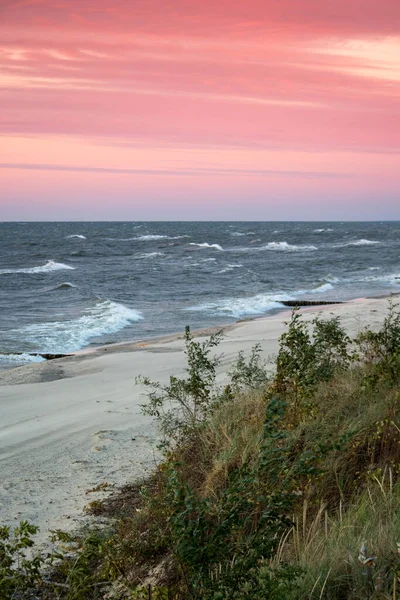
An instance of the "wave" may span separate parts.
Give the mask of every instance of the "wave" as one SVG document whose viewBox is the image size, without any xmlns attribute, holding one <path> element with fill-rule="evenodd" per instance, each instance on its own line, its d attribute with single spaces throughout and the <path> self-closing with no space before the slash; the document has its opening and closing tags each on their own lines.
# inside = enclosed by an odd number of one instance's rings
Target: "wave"
<svg viewBox="0 0 400 600">
<path fill-rule="evenodd" d="M 234 231 L 236 232 L 230 232 L 231 235 L 235 237 L 240 237 L 254 235 L 256 234 L 253 232 L 238 232 Z"/>
<path fill-rule="evenodd" d="M 391 273 L 393 274 L 378 275 L 372 276 L 367 276 L 351 279 L 351 281 L 359 281 L 364 282 L 377 283 L 381 282 L 391 284 L 396 284 L 400 283 L 400 273 Z"/>
<path fill-rule="evenodd" d="M 313 289 L 306 292 L 304 293 L 323 293 L 333 289 L 335 287 L 331 284 L 333 283 L 324 283 Z"/>
<path fill-rule="evenodd" d="M 78 286 L 75 285 L 69 282 L 63 282 L 53 288 L 53 291 L 65 289 L 77 288 Z"/>
<path fill-rule="evenodd" d="M 86 236 L 79 234 L 71 234 L 73 235 L 68 235 L 67 238 L 69 239 L 73 238 L 82 239 L 87 239 Z"/>
<path fill-rule="evenodd" d="M 22 338 L 23 342 L 34 348 L 39 352 L 64 353 L 76 351 L 87 345 L 91 339 L 104 335 L 117 332 L 134 322 L 138 321 L 143 318 L 139 311 L 129 308 L 122 304 L 109 300 L 101 300 L 94 306 L 86 310 L 83 316 L 71 320 L 39 323 L 25 326 L 18 329 L 11 330 L 12 335 Z"/>
<path fill-rule="evenodd" d="M 47 360 L 40 356 L 34 356 L 27 353 L 16 354 L 10 353 L 4 354 L 0 352 L 0 363 L 24 363 L 22 364 L 31 363 L 38 363 Z"/>
<path fill-rule="evenodd" d="M 144 259 L 149 258 L 165 257 L 165 254 L 160 252 L 150 252 L 148 253 L 139 253 L 135 254 L 134 258 Z"/>
<path fill-rule="evenodd" d="M 327 275 L 327 276 L 323 278 L 324 280 L 325 281 L 329 283 L 339 283 L 340 279 L 337 277 L 330 274 Z"/>
<path fill-rule="evenodd" d="M 335 230 L 331 228 L 318 228 L 320 229 L 315 229 L 314 228 L 313 233 L 317 233 L 332 232 Z"/>
<path fill-rule="evenodd" d="M 222 299 L 186 308 L 185 311 L 196 312 L 206 312 L 212 315 L 219 316 L 225 316 L 237 318 L 247 315 L 260 315 L 271 310 L 283 307 L 281 301 L 293 300 L 293 297 L 286 294 L 259 294 L 251 297 L 241 298 L 230 298 Z"/>
<path fill-rule="evenodd" d="M 73 270 L 76 268 L 70 266 L 63 263 L 58 263 L 50 259 L 45 265 L 37 267 L 16 269 L 1 269 L 0 274 L 15 274 L 13 273 L 31 274 L 46 273 L 54 271 L 63 270 Z"/>
<path fill-rule="evenodd" d="M 357 240 L 353 241 L 343 244 L 343 246 L 354 246 L 373 245 L 379 244 L 382 242 L 376 241 L 374 241 L 366 239 L 359 239 L 361 240 Z"/>
<path fill-rule="evenodd" d="M 171 236 L 165 235 L 154 235 L 150 234 L 148 235 L 143 235 L 132 238 L 131 237 L 132 240 L 143 241 L 154 241 L 164 239 L 174 240 L 188 238 L 191 236 L 187 235 Z"/>
<path fill-rule="evenodd" d="M 235 269 L 243 267 L 243 265 L 241 264 L 227 264 L 226 267 L 219 271 L 218 270 L 218 274 L 221 274 L 233 271 Z"/>
<path fill-rule="evenodd" d="M 290 252 L 303 251 L 310 251 L 317 250 L 317 247 L 312 245 L 304 245 L 300 246 L 288 244 L 285 240 L 282 242 L 270 242 L 265 246 L 260 249 L 268 249 L 282 251 Z"/>
<path fill-rule="evenodd" d="M 274 242 L 270 242 L 264 246 L 242 247 L 229 249 L 233 252 L 249 252 L 270 250 L 274 251 L 287 252 L 314 251 L 319 249 L 313 245 L 300 245 L 302 246 L 288 244 L 286 241 L 278 242 L 272 241 Z"/>
<path fill-rule="evenodd" d="M 192 246 L 196 246 L 201 248 L 205 248 L 216 249 L 220 251 L 223 251 L 223 248 L 218 244 L 201 243 L 193 243 L 193 242 L 189 244 Z"/>
<path fill-rule="evenodd" d="M 292 293 L 258 294 L 254 296 L 241 298 L 225 298 L 186 308 L 183 310 L 193 312 L 205 312 L 211 315 L 218 316 L 224 316 L 238 318 L 251 315 L 261 315 L 275 309 L 284 308 L 282 302 L 296 299 L 299 296 L 310 294 L 324 293 L 333 289 L 334 286 L 330 283 L 324 283 L 315 288 L 303 290 L 298 290 Z"/>
</svg>

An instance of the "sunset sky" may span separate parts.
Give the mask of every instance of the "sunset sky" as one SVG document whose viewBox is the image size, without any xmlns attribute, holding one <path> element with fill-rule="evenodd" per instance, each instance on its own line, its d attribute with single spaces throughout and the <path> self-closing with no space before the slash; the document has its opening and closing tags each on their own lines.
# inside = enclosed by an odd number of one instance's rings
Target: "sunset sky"
<svg viewBox="0 0 400 600">
<path fill-rule="evenodd" d="M 0 220 L 329 220 L 400 219 L 400 0 L 0 0 Z"/>
</svg>

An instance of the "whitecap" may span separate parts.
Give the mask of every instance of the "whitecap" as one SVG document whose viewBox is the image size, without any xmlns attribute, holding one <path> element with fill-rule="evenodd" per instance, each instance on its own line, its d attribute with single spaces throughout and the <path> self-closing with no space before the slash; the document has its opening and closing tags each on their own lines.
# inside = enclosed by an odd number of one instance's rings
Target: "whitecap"
<svg viewBox="0 0 400 600">
<path fill-rule="evenodd" d="M 281 302 L 294 299 L 293 297 L 285 294 L 259 294 L 251 297 L 233 298 L 226 298 L 186 308 L 185 311 L 196 312 L 205 312 L 212 315 L 219 316 L 227 316 L 237 318 L 247 315 L 260 315 L 274 309 L 283 307 Z"/>
<path fill-rule="evenodd" d="M 233 231 L 235 232 L 230 232 L 231 235 L 235 237 L 240 237 L 254 235 L 256 234 L 253 232 L 239 232 Z"/>
<path fill-rule="evenodd" d="M 140 241 L 153 241 L 165 239 L 174 240 L 188 238 L 191 236 L 187 235 L 170 236 L 166 235 L 155 235 L 157 234 L 152 235 L 148 234 L 149 235 L 143 235 L 135 237 L 129 239 Z"/>
<path fill-rule="evenodd" d="M 323 293 L 333 289 L 334 285 L 333 287 L 332 283 L 324 283 L 326 284 L 322 284 L 315 288 L 311 290 L 308 291 L 311 293 Z"/>
<path fill-rule="evenodd" d="M 147 253 L 139 253 L 135 254 L 135 258 L 143 259 L 152 258 L 164 257 L 165 255 L 164 253 L 158 252 L 151 252 Z"/>
<path fill-rule="evenodd" d="M 313 232 L 316 233 L 332 232 L 335 230 L 331 228 L 320 228 L 318 229 L 314 229 Z"/>
<path fill-rule="evenodd" d="M 374 241 L 366 239 L 362 239 L 353 241 L 343 244 L 345 246 L 354 246 L 373 245 L 379 244 L 382 242 L 376 241 Z"/>
<path fill-rule="evenodd" d="M 73 235 L 69 235 L 66 237 L 70 239 L 72 238 L 83 239 L 87 239 L 86 236 L 79 234 L 71 234 Z"/>
<path fill-rule="evenodd" d="M 329 283 L 339 283 L 340 279 L 337 277 L 330 274 L 328 274 L 325 278 L 324 276 L 324 281 L 328 282 Z"/>
<path fill-rule="evenodd" d="M 86 310 L 82 316 L 75 319 L 62 321 L 38 323 L 25 326 L 18 329 L 10 330 L 12 334 L 21 338 L 38 352 L 64 353 L 76 351 L 88 344 L 91 339 L 107 334 L 114 333 L 143 318 L 140 312 L 124 305 L 110 300 L 100 300 L 96 305 Z"/>
<path fill-rule="evenodd" d="M 264 249 L 269 250 L 274 250 L 287 252 L 308 251 L 312 251 L 317 250 L 317 247 L 312 245 L 304 245 L 300 246 L 288 244 L 286 241 L 278 242 L 269 242 L 266 246 L 261 247 L 260 250 Z"/>
<path fill-rule="evenodd" d="M 201 243 L 193 243 L 193 242 L 189 244 L 192 246 L 196 246 L 201 248 L 205 248 L 216 249 L 220 251 L 223 251 L 223 248 L 218 244 Z"/>
<path fill-rule="evenodd" d="M 8 353 L 6 354 L 0 353 L 0 362 L 9 363 L 24 363 L 22 364 L 31 363 L 37 363 L 45 361 L 44 357 L 32 355 L 28 353 L 22 353 L 18 354 L 14 353 Z"/>
<path fill-rule="evenodd" d="M 233 271 L 235 269 L 243 267 L 243 265 L 241 264 L 227 264 L 226 267 L 219 271 L 218 270 L 218 274 L 221 274 Z"/>
<path fill-rule="evenodd" d="M 61 270 L 73 270 L 76 268 L 70 266 L 63 263 L 58 263 L 50 259 L 46 264 L 42 266 L 29 268 L 11 269 L 1 269 L 0 274 L 12 274 L 16 273 L 27 274 L 37 274 L 44 273 Z"/>
</svg>

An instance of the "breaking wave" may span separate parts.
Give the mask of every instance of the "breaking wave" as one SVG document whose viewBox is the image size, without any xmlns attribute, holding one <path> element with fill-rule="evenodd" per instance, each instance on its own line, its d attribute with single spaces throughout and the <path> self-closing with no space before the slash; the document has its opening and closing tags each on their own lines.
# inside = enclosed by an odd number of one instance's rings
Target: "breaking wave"
<svg viewBox="0 0 400 600">
<path fill-rule="evenodd" d="M 243 265 L 241 264 L 227 264 L 226 267 L 225 267 L 219 271 L 218 270 L 218 274 L 221 274 L 233 271 L 235 269 L 243 267 Z"/>
<path fill-rule="evenodd" d="M 331 290 L 335 287 L 331 284 L 333 283 L 324 283 L 326 284 L 321 284 L 321 285 L 313 289 L 308 291 L 310 293 L 323 293 Z"/>
<path fill-rule="evenodd" d="M 101 300 L 91 308 L 86 310 L 84 314 L 79 318 L 65 321 L 47 322 L 28 325 L 10 332 L 15 336 L 22 336 L 23 341 L 39 352 L 63 353 L 76 351 L 87 345 L 91 339 L 106 334 L 115 333 L 132 323 L 138 321 L 143 318 L 139 311 L 127 307 L 122 304 L 108 300 Z"/>
<path fill-rule="evenodd" d="M 230 232 L 231 235 L 235 237 L 240 237 L 254 235 L 256 234 L 253 232 L 239 232 L 233 231 L 235 232 Z"/>
<path fill-rule="evenodd" d="M 201 248 L 205 248 L 216 249 L 220 251 L 223 251 L 223 248 L 218 244 L 201 243 L 193 243 L 193 242 L 189 244 L 192 246 L 196 246 Z"/>
<path fill-rule="evenodd" d="M 376 241 L 374 241 L 366 239 L 362 239 L 353 241 L 343 244 L 345 246 L 354 246 L 373 245 L 379 244 L 382 242 Z"/>
<path fill-rule="evenodd" d="M 254 296 L 245 298 L 230 298 L 222 299 L 190 307 L 184 310 L 192 312 L 204 312 L 216 316 L 227 316 L 237 318 L 247 315 L 260 315 L 273 309 L 282 308 L 281 301 L 292 300 L 294 297 L 284 294 L 259 294 Z"/>
<path fill-rule="evenodd" d="M 13 273 L 31 274 L 46 273 L 54 271 L 63 270 L 73 270 L 76 268 L 70 266 L 63 263 L 58 263 L 50 259 L 46 264 L 42 266 L 29 268 L 11 269 L 1 269 L 0 274 L 15 274 Z"/>
<path fill-rule="evenodd" d="M 0 363 L 20 363 L 24 364 L 29 363 L 38 363 L 47 360 L 40 356 L 34 356 L 27 353 L 16 354 L 12 353 L 8 353 L 6 354 L 0 353 Z"/>
<path fill-rule="evenodd" d="M 205 312 L 214 316 L 224 316 L 238 318 L 243 316 L 260 315 L 275 309 L 284 308 L 282 302 L 296 299 L 299 296 L 310 294 L 324 293 L 332 290 L 334 286 L 330 283 L 324 283 L 313 289 L 302 290 L 298 290 L 290 294 L 286 293 L 266 294 L 258 294 L 254 296 L 241 298 L 225 298 L 186 308 L 184 310 L 192 312 Z"/>
<path fill-rule="evenodd" d="M 308 251 L 312 251 L 317 250 L 317 247 L 312 245 L 304 245 L 300 246 L 288 244 L 285 240 L 282 242 L 271 242 L 264 246 L 260 248 L 261 250 L 265 249 L 270 250 L 274 250 L 287 252 Z"/>
<path fill-rule="evenodd" d="M 165 255 L 164 253 L 160 252 L 151 252 L 147 253 L 139 253 L 135 254 L 134 258 L 143 259 L 151 258 L 164 257 Z"/>
<path fill-rule="evenodd" d="M 152 235 L 148 234 L 150 235 L 143 235 L 135 237 L 129 239 L 140 241 L 153 241 L 165 239 L 174 240 L 188 238 L 191 236 L 185 235 L 174 236 L 162 235 Z"/>
<path fill-rule="evenodd" d="M 73 238 L 82 239 L 87 239 L 86 236 L 79 234 L 71 234 L 73 235 L 68 235 L 67 238 L 69 239 Z"/>
<path fill-rule="evenodd" d="M 65 289 L 77 288 L 77 286 L 69 282 L 62 282 L 54 288 L 53 287 L 53 291 Z"/>
</svg>

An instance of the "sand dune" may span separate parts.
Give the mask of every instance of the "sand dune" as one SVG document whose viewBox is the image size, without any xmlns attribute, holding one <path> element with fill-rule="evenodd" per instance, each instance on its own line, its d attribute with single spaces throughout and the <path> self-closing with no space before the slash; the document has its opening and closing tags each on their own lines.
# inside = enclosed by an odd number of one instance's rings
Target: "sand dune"
<svg viewBox="0 0 400 600">
<path fill-rule="evenodd" d="M 182 375 L 185 365 L 182 336 L 177 335 L 144 342 L 103 347 L 90 352 L 81 352 L 71 357 L 20 367 L 0 374 L 0 524 L 15 524 L 27 518 L 40 526 L 42 540 L 50 529 L 58 528 L 69 529 L 81 520 L 84 506 L 105 492 L 88 492 L 103 481 L 116 486 L 143 475 L 153 468 L 156 459 L 157 431 L 151 420 L 141 414 L 140 406 L 145 400 L 142 387 L 135 385 L 135 377 L 140 374 L 165 382 L 170 374 Z M 225 372 L 240 350 L 249 351 L 257 342 L 261 343 L 265 359 L 277 351 L 277 342 L 290 312 L 284 312 L 274 316 L 238 323 L 225 329 L 225 336 L 219 349 L 223 356 L 219 377 L 223 379 Z M 317 314 L 339 316 L 348 332 L 354 334 L 368 324 L 374 328 L 381 324 L 387 308 L 387 299 L 360 299 L 345 304 L 303 309 L 304 318 L 311 319 Z"/>
</svg>

